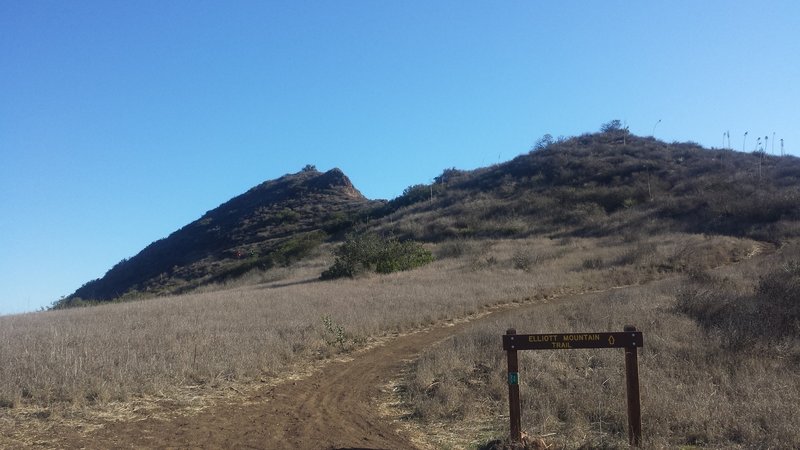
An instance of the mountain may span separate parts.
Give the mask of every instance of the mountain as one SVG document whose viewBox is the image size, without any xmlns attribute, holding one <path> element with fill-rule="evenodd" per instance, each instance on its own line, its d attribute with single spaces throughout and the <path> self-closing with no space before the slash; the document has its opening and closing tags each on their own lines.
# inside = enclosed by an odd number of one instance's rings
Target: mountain
<svg viewBox="0 0 800 450">
<path fill-rule="evenodd" d="M 624 129 L 610 128 L 602 132 L 555 140 L 546 135 L 533 150 L 504 163 L 469 171 L 447 169 L 430 184 L 411 185 L 398 197 L 388 202 L 367 200 L 338 168 L 321 174 L 310 166 L 298 173 L 264 183 L 204 214 L 201 218 L 143 249 L 139 254 L 114 266 L 103 278 L 89 282 L 55 306 L 68 306 L 80 299 L 99 300 L 183 292 L 202 285 L 237 277 L 251 270 L 292 264 L 324 241 L 335 241 L 354 229 L 431 243 L 457 239 L 504 239 L 540 235 L 555 237 L 584 236 L 618 236 L 626 239 L 675 231 L 748 237 L 777 243 L 800 235 L 800 159 L 718 149 L 705 149 L 694 143 L 666 143 L 650 137 L 637 137 Z"/>
<path fill-rule="evenodd" d="M 201 285 L 235 277 L 255 268 L 265 269 L 280 264 L 286 264 L 300 258 L 330 235 L 350 226 L 355 214 L 381 202 L 369 201 L 356 189 L 341 170 L 335 169 L 322 173 L 308 165 L 304 170 L 261 184 L 207 212 L 203 216 L 168 236 L 149 245 L 133 257 L 122 261 L 109 270 L 102 278 L 88 282 L 64 300 L 65 306 L 79 299 L 107 300 L 144 293 L 151 295 L 182 292 Z"/>
</svg>

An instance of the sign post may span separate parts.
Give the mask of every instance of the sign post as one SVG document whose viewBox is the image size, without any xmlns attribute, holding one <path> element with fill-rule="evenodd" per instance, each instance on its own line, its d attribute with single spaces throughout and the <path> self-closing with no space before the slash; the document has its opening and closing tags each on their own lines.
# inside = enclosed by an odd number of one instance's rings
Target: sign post
<svg viewBox="0 0 800 450">
<path fill-rule="evenodd" d="M 641 446 L 641 417 L 638 368 L 638 352 L 636 346 L 625 347 L 626 396 L 627 400 L 628 430 L 629 442 L 632 446 L 637 447 Z M 625 332 L 635 332 L 636 328 L 632 326 L 624 326 Z"/>
<path fill-rule="evenodd" d="M 509 397 L 510 425 L 510 436 L 512 441 L 521 442 L 521 410 L 520 401 L 519 380 L 518 359 L 517 350 L 513 349 L 507 349 L 508 373 Z M 507 330 L 506 335 L 516 335 L 516 330 L 512 328 Z"/>
<path fill-rule="evenodd" d="M 594 348 L 623 348 L 625 352 L 626 391 L 629 439 L 630 446 L 637 447 L 641 446 L 641 416 L 638 371 L 638 348 L 643 346 L 643 335 L 632 326 L 625 326 L 623 332 L 599 333 L 532 334 L 518 335 L 515 329 L 508 329 L 503 338 L 503 349 L 507 351 L 508 361 L 508 372 L 510 419 L 510 437 L 512 441 L 521 442 L 521 419 L 519 389 L 518 357 L 517 350 L 589 349 Z"/>
</svg>

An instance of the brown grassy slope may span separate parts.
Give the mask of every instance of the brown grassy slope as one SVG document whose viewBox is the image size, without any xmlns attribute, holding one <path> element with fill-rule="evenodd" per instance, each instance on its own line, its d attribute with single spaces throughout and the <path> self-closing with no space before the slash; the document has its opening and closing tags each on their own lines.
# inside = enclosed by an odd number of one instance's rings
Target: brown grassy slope
<svg viewBox="0 0 800 450">
<path fill-rule="evenodd" d="M 491 304 L 642 282 L 670 274 L 668 267 L 679 267 L 688 262 L 706 267 L 742 259 L 753 246 L 752 242 L 725 238 L 682 235 L 670 235 L 635 243 L 592 239 L 461 242 L 461 256 L 443 259 L 419 270 L 395 274 L 329 282 L 316 282 L 319 272 L 331 262 L 324 253 L 312 262 L 297 267 L 289 278 L 261 284 L 149 300 L 0 318 L 0 404 L 7 408 L 68 403 L 77 405 L 121 401 L 156 392 L 175 398 L 185 386 L 247 382 L 279 374 L 291 363 L 313 360 L 358 345 L 373 338 L 471 314 Z M 453 250 L 445 244 L 434 250 L 443 256 Z M 341 325 L 344 339 L 340 347 L 335 331 Z M 335 326 L 328 328 L 321 317 L 329 316 Z M 686 249 L 710 250 L 696 255 Z"/>
<path fill-rule="evenodd" d="M 615 331 L 633 323 L 645 334 L 645 347 L 639 351 L 644 435 L 646 448 L 691 448 L 697 446 L 712 448 L 797 448 L 800 444 L 800 421 L 794 411 L 800 400 L 800 332 L 796 305 L 800 283 L 796 268 L 797 244 L 792 244 L 771 257 L 696 275 L 691 279 L 674 279 L 632 288 L 582 296 L 569 303 L 545 306 L 522 316 L 511 314 L 492 323 L 481 325 L 425 353 L 405 376 L 406 400 L 412 415 L 429 431 L 439 428 L 433 440 L 460 448 L 506 435 L 508 410 L 504 351 L 500 350 L 500 333 L 513 326 L 520 333 Z M 531 436 L 542 436 L 554 448 L 627 448 L 623 354 L 619 350 L 521 351 L 521 380 L 523 427 Z M 774 321 L 782 318 L 786 327 L 776 331 Z M 755 301 L 760 304 L 756 312 L 748 306 Z M 782 292 L 784 299 L 776 298 L 775 291 Z"/>
</svg>

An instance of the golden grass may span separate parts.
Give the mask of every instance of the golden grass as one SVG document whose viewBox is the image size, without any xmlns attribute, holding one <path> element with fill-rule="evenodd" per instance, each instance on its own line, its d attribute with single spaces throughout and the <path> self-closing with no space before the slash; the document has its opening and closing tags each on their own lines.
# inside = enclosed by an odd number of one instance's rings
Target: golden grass
<svg viewBox="0 0 800 450">
<path fill-rule="evenodd" d="M 0 428 L 5 430 L 31 418 L 46 422 L 52 413 L 66 418 L 73 411 L 127 411 L 125 405 L 167 399 L 193 407 L 235 385 L 237 390 L 279 378 L 299 366 L 366 345 L 371 341 L 450 319 L 469 316 L 495 304 L 540 299 L 557 294 L 604 289 L 612 286 L 642 283 L 688 267 L 709 267 L 741 259 L 753 248 L 753 241 L 675 234 L 648 240 L 628 242 L 606 239 L 464 241 L 461 256 L 442 259 L 418 270 L 381 276 L 372 274 L 355 280 L 316 281 L 319 273 L 331 263 L 329 248 L 316 258 L 291 268 L 247 275 L 245 281 L 207 288 L 191 294 L 85 308 L 0 317 Z M 345 331 L 345 346 L 330 345 L 330 334 L 320 318 L 326 314 Z M 600 261 L 587 269 L 587 257 Z M 31 408 L 39 412 L 28 418 Z"/>
<path fill-rule="evenodd" d="M 578 296 L 568 301 L 526 309 L 526 313 L 510 312 L 489 323 L 484 322 L 424 353 L 401 381 L 409 414 L 421 422 L 434 440 L 459 449 L 477 445 L 508 434 L 508 414 L 505 353 L 500 350 L 500 335 L 510 327 L 521 333 L 616 331 L 631 323 L 644 332 L 646 345 L 639 354 L 645 448 L 800 448 L 800 419 L 795 412 L 800 401 L 800 379 L 797 375 L 800 344 L 797 338 L 783 342 L 784 349 L 770 346 L 768 351 L 729 348 L 725 335 L 705 331 L 694 320 L 675 311 L 676 294 L 686 282 L 681 279 L 671 279 L 640 286 Z M 533 436 L 542 436 L 554 448 L 627 448 L 623 352 L 619 350 L 520 351 L 523 429 Z M 775 266 L 760 259 L 757 264 L 743 264 L 718 270 L 742 291 L 751 288 L 760 272 Z M 781 259 L 797 250 L 788 248 L 771 259 Z M 464 433 L 465 429 L 494 431 L 488 433 Z"/>
</svg>

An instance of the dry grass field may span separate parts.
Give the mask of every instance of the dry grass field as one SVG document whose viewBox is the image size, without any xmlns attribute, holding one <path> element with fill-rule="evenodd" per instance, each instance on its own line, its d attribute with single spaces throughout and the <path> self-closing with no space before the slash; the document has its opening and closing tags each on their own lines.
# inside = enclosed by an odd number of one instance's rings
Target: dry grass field
<svg viewBox="0 0 800 450">
<path fill-rule="evenodd" d="M 797 441 L 797 420 L 790 417 L 799 391 L 788 361 L 723 348 L 724 337 L 702 329 L 695 320 L 675 310 L 675 294 L 683 285 L 672 277 L 745 260 L 759 247 L 751 240 L 676 233 L 641 239 L 591 238 L 447 241 L 431 247 L 438 261 L 415 271 L 322 282 L 317 277 L 331 262 L 330 248 L 323 246 L 315 257 L 292 267 L 252 273 L 232 284 L 211 286 L 190 294 L 84 308 L 0 317 L 0 437 L 18 443 L 32 427 L 46 427 L 49 422 L 120 413 L 166 401 L 191 408 L 227 391 L 253 389 L 304 367 L 402 333 L 476 314 L 495 304 L 560 298 L 573 293 L 604 291 L 580 297 L 576 304 L 546 304 L 531 317 L 499 319 L 495 326 L 477 329 L 427 352 L 407 375 L 408 399 L 421 423 L 482 424 L 484 436 L 475 429 L 461 443 L 502 435 L 504 375 L 497 336 L 512 323 L 522 332 L 540 330 L 618 329 L 630 321 L 646 331 L 646 349 L 641 356 L 646 437 L 654 445 L 730 443 L 745 447 Z M 523 358 L 524 427 L 532 434 L 556 433 L 553 442 L 568 447 L 588 441 L 613 446 L 622 440 L 621 355 L 576 352 L 568 354 L 528 354 Z M 753 274 L 735 272 L 732 279 L 746 288 Z M 640 285 L 666 278 L 670 280 L 617 292 L 609 288 Z"/>
<path fill-rule="evenodd" d="M 725 448 L 768 449 L 800 448 L 800 418 L 796 415 L 800 397 L 800 340 L 797 297 L 800 287 L 796 258 L 798 245 L 787 245 L 774 255 L 714 270 L 633 287 L 579 296 L 570 301 L 545 305 L 522 315 L 508 313 L 490 323 L 483 323 L 425 352 L 399 382 L 408 414 L 420 421 L 440 447 L 463 448 L 485 444 L 508 433 L 508 412 L 505 352 L 500 351 L 500 335 L 510 327 L 521 333 L 620 331 L 628 323 L 645 332 L 645 346 L 639 354 L 645 448 Z M 617 449 L 628 448 L 625 409 L 624 361 L 623 350 L 520 351 L 520 376 L 523 428 L 533 439 L 540 437 L 550 448 Z M 756 315 L 750 315 L 747 303 L 757 299 L 761 290 L 776 284 L 789 297 L 791 311 L 783 311 L 781 305 L 760 304 Z M 776 324 L 788 318 L 793 321 L 781 334 Z M 704 314 L 686 313 L 694 303 Z M 731 305 L 730 314 L 722 312 L 726 302 Z M 774 294 L 768 301 L 780 302 Z"/>
</svg>

